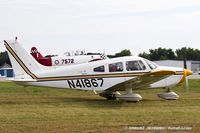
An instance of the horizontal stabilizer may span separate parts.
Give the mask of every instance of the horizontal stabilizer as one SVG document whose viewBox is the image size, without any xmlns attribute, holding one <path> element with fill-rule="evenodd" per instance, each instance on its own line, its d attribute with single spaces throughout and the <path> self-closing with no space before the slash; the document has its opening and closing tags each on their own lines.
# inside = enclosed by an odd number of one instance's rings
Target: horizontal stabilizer
<svg viewBox="0 0 200 133">
<path fill-rule="evenodd" d="M 36 82 L 38 80 L 32 79 L 15 79 L 11 81 L 18 82 Z"/>
</svg>

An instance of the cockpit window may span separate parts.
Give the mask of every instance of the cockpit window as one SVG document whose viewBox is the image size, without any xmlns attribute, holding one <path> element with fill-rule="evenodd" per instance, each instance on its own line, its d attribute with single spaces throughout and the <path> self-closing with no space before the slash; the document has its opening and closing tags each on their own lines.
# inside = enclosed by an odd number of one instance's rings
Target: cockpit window
<svg viewBox="0 0 200 133">
<path fill-rule="evenodd" d="M 115 63 L 109 64 L 109 72 L 118 72 L 123 71 L 123 66 L 122 62 L 117 62 L 119 63 Z"/>
<path fill-rule="evenodd" d="M 152 70 L 157 68 L 157 65 L 154 63 L 146 59 L 145 60 L 146 62 L 150 68 L 151 70 L 152 68 Z"/>
<path fill-rule="evenodd" d="M 146 69 L 146 67 L 143 62 L 139 60 L 140 61 L 127 61 L 126 64 L 126 69 L 127 71 L 131 71 L 144 70 Z"/>
<path fill-rule="evenodd" d="M 104 66 L 101 66 L 94 68 L 94 72 L 105 72 L 105 67 Z"/>
</svg>

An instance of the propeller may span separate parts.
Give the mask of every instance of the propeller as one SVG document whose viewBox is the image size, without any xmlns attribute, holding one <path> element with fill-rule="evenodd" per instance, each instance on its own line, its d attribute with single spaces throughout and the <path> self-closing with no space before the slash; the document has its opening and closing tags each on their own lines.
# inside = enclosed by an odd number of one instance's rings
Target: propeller
<svg viewBox="0 0 200 133">
<path fill-rule="evenodd" d="M 188 90 L 189 88 L 188 79 L 187 75 L 188 76 L 192 74 L 192 71 L 188 69 L 187 68 L 187 60 L 185 56 L 184 58 L 184 69 L 183 78 L 185 82 L 184 88 L 186 89 L 184 90 Z"/>
<path fill-rule="evenodd" d="M 186 91 L 189 87 L 188 84 L 188 78 L 187 77 L 192 74 L 192 71 L 188 69 L 187 68 L 186 59 L 184 59 L 184 63 L 183 74 L 182 78 L 179 83 L 179 84 L 184 83 L 184 87 Z"/>
</svg>

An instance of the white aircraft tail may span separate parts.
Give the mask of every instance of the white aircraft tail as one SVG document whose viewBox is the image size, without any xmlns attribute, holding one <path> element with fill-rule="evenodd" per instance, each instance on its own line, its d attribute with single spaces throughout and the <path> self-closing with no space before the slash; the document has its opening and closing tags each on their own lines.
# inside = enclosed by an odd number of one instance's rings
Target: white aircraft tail
<svg viewBox="0 0 200 133">
<path fill-rule="evenodd" d="M 33 79 L 37 79 L 37 77 L 34 73 L 45 69 L 45 67 L 41 65 L 37 62 L 35 60 L 18 42 L 17 40 L 13 41 L 10 41 L 4 40 L 4 44 L 8 52 L 9 57 L 13 68 L 14 69 L 15 79 L 18 78 L 28 78 L 28 77 Z"/>
</svg>

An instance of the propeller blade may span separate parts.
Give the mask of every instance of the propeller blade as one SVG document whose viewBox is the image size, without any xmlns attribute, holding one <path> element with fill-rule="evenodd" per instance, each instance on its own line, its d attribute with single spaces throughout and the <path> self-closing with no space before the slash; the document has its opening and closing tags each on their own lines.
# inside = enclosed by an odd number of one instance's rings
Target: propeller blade
<svg viewBox="0 0 200 133">
<path fill-rule="evenodd" d="M 185 90 L 188 90 L 189 89 L 188 80 L 187 76 L 192 75 L 192 71 L 188 69 L 184 69 L 184 74 L 183 78 L 186 78 L 184 79 L 185 81 L 185 87 L 184 85 Z"/>
<path fill-rule="evenodd" d="M 184 61 L 184 68 L 187 69 L 187 61 L 185 56 Z"/>
</svg>

